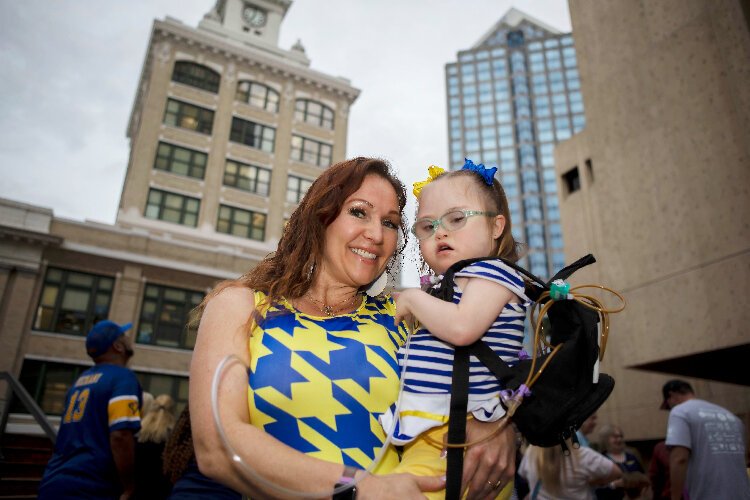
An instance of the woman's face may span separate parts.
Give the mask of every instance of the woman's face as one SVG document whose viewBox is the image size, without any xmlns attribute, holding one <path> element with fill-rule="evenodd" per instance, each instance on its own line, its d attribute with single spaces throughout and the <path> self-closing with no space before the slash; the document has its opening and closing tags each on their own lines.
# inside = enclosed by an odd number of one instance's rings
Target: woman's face
<svg viewBox="0 0 750 500">
<path fill-rule="evenodd" d="M 616 452 L 620 452 L 624 450 L 624 437 L 622 432 L 619 428 L 615 428 L 609 436 L 608 441 L 608 445 L 609 451 Z"/>
<path fill-rule="evenodd" d="M 378 175 L 370 174 L 365 177 L 360 188 L 346 199 L 338 216 L 326 229 L 325 244 L 321 266 L 321 276 L 343 285 L 358 288 L 372 282 L 384 271 L 389 258 L 396 252 L 401 218 L 396 192 L 388 181 Z"/>
</svg>

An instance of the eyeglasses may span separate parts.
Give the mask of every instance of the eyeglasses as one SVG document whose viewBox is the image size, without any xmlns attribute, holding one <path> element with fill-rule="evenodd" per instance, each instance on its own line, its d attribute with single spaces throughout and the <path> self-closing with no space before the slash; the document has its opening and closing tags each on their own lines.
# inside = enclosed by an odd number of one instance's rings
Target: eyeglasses
<svg viewBox="0 0 750 500">
<path fill-rule="evenodd" d="M 497 216 L 497 213 L 491 212 L 472 210 L 457 210 L 446 213 L 438 219 L 431 219 L 425 218 L 417 220 L 411 228 L 411 232 L 421 241 L 430 237 L 434 234 L 439 226 L 441 226 L 448 231 L 454 231 L 464 227 L 469 217 L 480 215 L 491 217 Z"/>
</svg>

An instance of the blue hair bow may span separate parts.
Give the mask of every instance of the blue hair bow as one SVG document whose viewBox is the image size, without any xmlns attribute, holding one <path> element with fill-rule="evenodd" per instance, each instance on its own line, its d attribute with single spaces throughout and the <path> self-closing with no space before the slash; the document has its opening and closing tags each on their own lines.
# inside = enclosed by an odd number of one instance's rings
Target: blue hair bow
<svg viewBox="0 0 750 500">
<path fill-rule="evenodd" d="M 475 165 L 471 159 L 465 158 L 465 163 L 461 170 L 469 170 L 478 173 L 483 179 L 487 185 L 492 186 L 493 184 L 494 176 L 498 168 L 494 167 L 488 169 L 482 164 Z"/>
</svg>

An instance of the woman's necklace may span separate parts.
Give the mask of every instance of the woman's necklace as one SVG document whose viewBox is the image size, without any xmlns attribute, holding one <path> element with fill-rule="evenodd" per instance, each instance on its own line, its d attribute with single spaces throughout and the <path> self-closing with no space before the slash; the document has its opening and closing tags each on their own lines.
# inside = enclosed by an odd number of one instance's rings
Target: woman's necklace
<svg viewBox="0 0 750 500">
<path fill-rule="evenodd" d="M 337 305 L 330 305 L 313 297 L 308 291 L 304 296 L 319 309 L 325 316 L 332 317 L 352 305 L 359 294 L 357 292 L 351 297 L 341 302 Z"/>
</svg>

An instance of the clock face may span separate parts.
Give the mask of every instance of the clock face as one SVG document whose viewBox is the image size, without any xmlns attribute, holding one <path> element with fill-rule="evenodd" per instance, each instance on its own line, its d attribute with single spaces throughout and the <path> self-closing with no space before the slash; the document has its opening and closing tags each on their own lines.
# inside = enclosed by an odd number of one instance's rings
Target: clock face
<svg viewBox="0 0 750 500">
<path fill-rule="evenodd" d="M 242 11 L 243 17 L 247 24 L 256 27 L 264 26 L 266 22 L 267 17 L 266 12 L 259 8 L 251 5 L 246 5 Z"/>
</svg>

